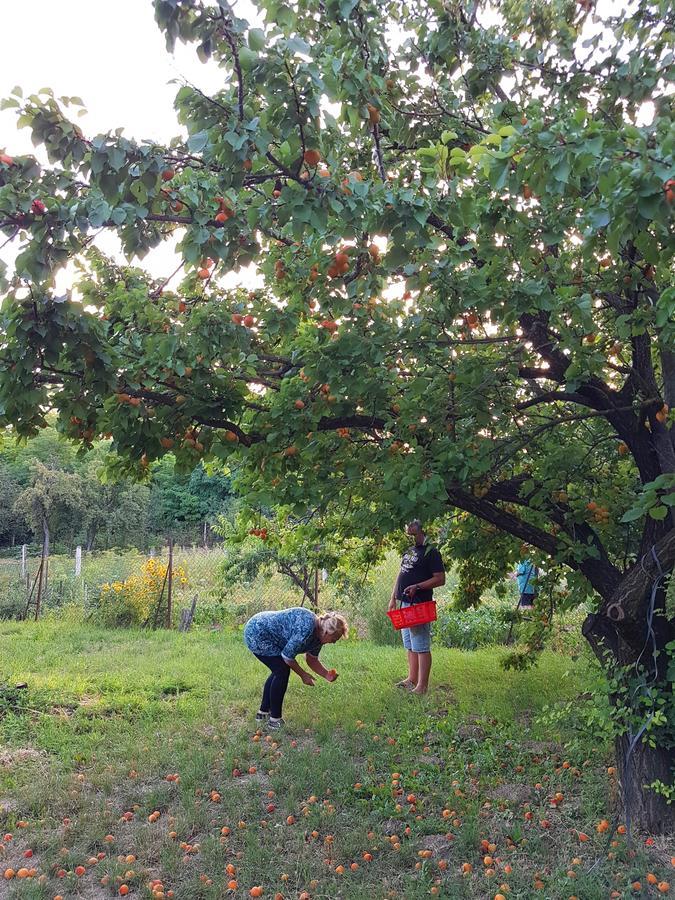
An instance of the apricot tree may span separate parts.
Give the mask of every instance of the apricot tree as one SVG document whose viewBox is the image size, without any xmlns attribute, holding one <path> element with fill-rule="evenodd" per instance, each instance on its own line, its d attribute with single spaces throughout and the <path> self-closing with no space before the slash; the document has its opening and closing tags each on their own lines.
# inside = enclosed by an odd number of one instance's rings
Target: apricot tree
<svg viewBox="0 0 675 900">
<path fill-rule="evenodd" d="M 570 572 L 570 602 L 593 598 L 584 633 L 597 654 L 638 685 L 617 754 L 627 810 L 653 830 L 671 824 L 674 626 L 666 607 L 666 587 L 675 559 L 674 346 L 671 219 L 674 196 L 672 90 L 673 12 L 666 0 L 641 0 L 600 21 L 589 2 L 318 0 L 258 0 L 255 28 L 237 17 L 226 0 L 155 0 L 155 15 L 170 50 L 177 39 L 193 43 L 203 62 L 222 67 L 224 88 L 210 97 L 188 83 L 178 89 L 175 111 L 185 134 L 166 146 L 126 139 L 120 132 L 86 136 L 69 114 L 79 99 L 15 93 L 8 101 L 50 160 L 44 168 L 31 157 L 0 156 L 0 229 L 18 251 L 2 308 L 0 417 L 24 436 L 43 427 L 51 410 L 62 432 L 83 445 L 109 434 L 119 470 L 141 473 L 169 449 L 186 468 L 203 458 L 233 465 L 251 504 L 345 509 L 351 535 L 378 536 L 415 514 L 457 521 L 449 545 L 498 564 L 516 557 L 520 545 Z M 99 253 L 94 240 L 101 229 L 117 232 L 128 260 L 176 239 L 179 271 L 159 281 Z M 262 288 L 226 287 L 221 276 L 251 265 L 263 279 Z M 56 296 L 53 274 L 67 264 L 74 275 L 72 292 Z"/>
</svg>

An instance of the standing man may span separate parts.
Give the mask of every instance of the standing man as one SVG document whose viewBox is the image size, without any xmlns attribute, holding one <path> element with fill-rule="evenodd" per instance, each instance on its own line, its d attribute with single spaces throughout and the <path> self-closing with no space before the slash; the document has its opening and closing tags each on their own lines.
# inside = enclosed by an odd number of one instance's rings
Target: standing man
<svg viewBox="0 0 675 900">
<path fill-rule="evenodd" d="M 414 539 L 414 545 L 403 554 L 399 575 L 393 588 L 388 608 L 393 611 L 399 601 L 402 608 L 433 599 L 433 588 L 442 586 L 445 582 L 444 564 L 439 551 L 428 542 L 420 521 L 416 519 L 406 526 L 406 533 Z M 417 694 L 427 693 L 432 660 L 431 653 L 431 623 L 426 623 L 418 626 L 401 630 L 404 647 L 407 651 L 408 661 L 408 676 L 396 685 Z"/>
<path fill-rule="evenodd" d="M 516 571 L 516 577 L 520 594 L 519 608 L 532 609 L 536 597 L 537 587 L 538 569 L 530 559 L 524 559 L 518 565 Z"/>
</svg>

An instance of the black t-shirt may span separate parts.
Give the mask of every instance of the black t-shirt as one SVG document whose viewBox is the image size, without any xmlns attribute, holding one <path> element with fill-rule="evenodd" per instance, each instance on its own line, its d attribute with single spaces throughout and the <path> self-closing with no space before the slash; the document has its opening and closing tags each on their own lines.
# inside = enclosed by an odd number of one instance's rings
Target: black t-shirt
<svg viewBox="0 0 675 900">
<path fill-rule="evenodd" d="M 445 571 L 441 555 L 437 548 L 425 542 L 422 546 L 415 545 L 408 549 L 402 557 L 401 566 L 398 582 L 398 597 L 399 601 L 418 603 L 431 600 L 433 595 L 433 589 L 418 589 L 412 602 L 403 593 L 404 588 L 428 580 L 436 573 Z"/>
</svg>

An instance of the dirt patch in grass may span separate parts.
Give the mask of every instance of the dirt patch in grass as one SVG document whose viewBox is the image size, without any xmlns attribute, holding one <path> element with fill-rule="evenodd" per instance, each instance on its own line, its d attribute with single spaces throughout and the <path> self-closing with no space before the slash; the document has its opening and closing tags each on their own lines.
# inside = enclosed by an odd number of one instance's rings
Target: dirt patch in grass
<svg viewBox="0 0 675 900">
<path fill-rule="evenodd" d="M 39 855 L 33 851 L 33 855 L 29 858 L 24 857 L 24 852 L 29 851 L 29 843 L 24 839 L 17 839 L 17 835 L 15 831 L 14 838 L 11 843 L 0 845 L 0 868 L 3 870 L 10 868 L 17 872 L 21 867 L 31 868 L 35 868 L 40 875 L 43 871 Z M 2 897 L 2 884 L 0 881 L 0 897 Z"/>
<path fill-rule="evenodd" d="M 12 750 L 8 750 L 0 753 L 0 766 L 8 768 L 20 763 L 24 763 L 28 761 L 36 761 L 46 759 L 46 754 L 42 751 L 35 750 L 34 748 L 17 748 Z"/>
<path fill-rule="evenodd" d="M 406 826 L 406 823 L 400 820 L 391 818 L 384 821 L 382 825 L 382 830 L 385 835 L 389 836 L 402 833 Z"/>
<path fill-rule="evenodd" d="M 493 800 L 502 800 L 512 804 L 520 804 L 531 801 L 535 798 L 536 794 L 535 790 L 527 785 L 516 783 L 506 783 L 495 788 L 490 792 Z"/>
<path fill-rule="evenodd" d="M 449 685 L 444 684 L 434 686 L 431 690 L 430 695 L 435 704 L 441 702 L 450 706 L 457 706 L 457 700 L 455 690 Z M 449 710 L 441 708 L 437 708 L 432 714 L 435 718 L 443 717 Z"/>
<path fill-rule="evenodd" d="M 524 749 L 536 754 L 549 753 L 562 753 L 563 749 L 562 745 L 556 742 L 550 741 L 541 741 L 532 740 L 528 741 L 524 741 L 521 745 Z"/>
<path fill-rule="evenodd" d="M 476 724 L 471 723 L 457 727 L 456 737 L 461 740 L 468 740 L 481 741 L 485 739 L 486 733 L 482 727 Z"/>
<path fill-rule="evenodd" d="M 422 753 L 418 758 L 418 764 L 432 766 L 439 769 L 444 769 L 446 765 L 446 761 L 439 756 L 426 754 Z"/>
<path fill-rule="evenodd" d="M 453 851 L 450 842 L 445 835 L 429 835 L 422 838 L 419 843 L 419 850 L 431 850 L 435 858 L 443 858 L 447 859 L 451 857 Z"/>
<path fill-rule="evenodd" d="M 237 777 L 236 783 L 246 786 L 255 785 L 266 791 L 270 789 L 271 781 L 269 776 L 265 773 L 258 770 L 254 773 L 245 773 Z"/>
</svg>

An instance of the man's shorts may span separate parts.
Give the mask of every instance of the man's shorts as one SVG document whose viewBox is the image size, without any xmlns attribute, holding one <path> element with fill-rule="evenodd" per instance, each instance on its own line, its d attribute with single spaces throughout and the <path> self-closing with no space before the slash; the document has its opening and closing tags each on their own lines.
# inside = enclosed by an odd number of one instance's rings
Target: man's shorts
<svg viewBox="0 0 675 900">
<path fill-rule="evenodd" d="M 519 608 L 531 608 L 533 607 L 536 595 L 534 592 L 530 592 L 526 593 L 521 593 L 519 604 Z"/>
<path fill-rule="evenodd" d="M 401 633 L 404 647 L 407 650 L 419 653 L 423 653 L 430 652 L 431 646 L 431 622 L 414 627 L 401 629 Z M 401 608 L 405 608 L 413 605 L 402 601 Z"/>
</svg>

